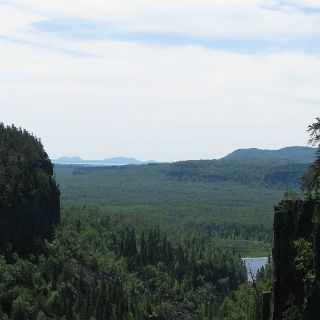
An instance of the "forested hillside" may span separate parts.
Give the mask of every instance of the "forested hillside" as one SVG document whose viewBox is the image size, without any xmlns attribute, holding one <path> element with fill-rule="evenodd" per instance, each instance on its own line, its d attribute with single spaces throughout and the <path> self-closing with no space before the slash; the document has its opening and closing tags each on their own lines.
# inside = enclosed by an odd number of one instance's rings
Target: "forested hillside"
<svg viewBox="0 0 320 320">
<path fill-rule="evenodd" d="M 317 118 L 315 122 L 307 128 L 310 135 L 309 143 L 317 147 L 317 158 L 308 169 L 303 179 L 305 192 L 303 200 L 296 195 L 282 201 L 275 208 L 274 223 L 273 232 L 274 230 L 273 261 L 274 265 L 273 272 L 273 283 L 272 294 L 265 294 L 264 298 L 266 307 L 264 307 L 262 320 L 319 320 L 320 310 L 320 220 L 320 118 Z"/>
<path fill-rule="evenodd" d="M 1 125 L 1 199 L 0 228 L 1 232 L 0 279 L 0 319 L 26 320 L 55 319 L 98 319 L 160 319 L 214 319 L 226 312 L 226 308 L 221 309 L 226 296 L 246 281 L 246 270 L 239 256 L 230 251 L 220 249 L 212 240 L 212 229 L 202 232 L 201 228 L 195 233 L 183 232 L 177 237 L 157 219 L 149 223 L 133 223 L 129 216 L 108 211 L 99 199 L 85 196 L 82 185 L 72 191 L 74 199 L 64 200 L 60 225 L 59 191 L 52 176 L 52 165 L 45 152 L 40 141 L 24 130 Z M 120 204 L 128 200 L 131 191 L 126 190 L 116 196 Z M 100 187 L 99 183 L 87 180 L 87 190 L 93 189 L 93 195 Z M 74 177 L 85 177 L 86 168 L 79 168 L 70 175 Z M 69 195 L 65 195 L 62 187 L 62 197 L 66 199 Z"/>
<path fill-rule="evenodd" d="M 270 160 L 282 160 L 290 162 L 299 163 L 311 163 L 315 160 L 316 156 L 316 149 L 311 147 L 301 147 L 298 146 L 294 147 L 288 147 L 277 150 L 272 150 L 252 148 L 248 149 L 239 149 L 229 154 L 222 159 L 227 160 L 237 161 L 241 160 L 265 160 L 263 161 Z"/>
<path fill-rule="evenodd" d="M 0 213 L 1 220 L 0 227 L 0 252 L 10 253 L 11 250 L 23 253 L 29 252 L 35 249 L 36 239 L 51 238 L 53 234 L 54 228 L 60 219 L 60 212 L 59 191 L 53 178 L 53 168 L 49 159 L 42 146 L 41 142 L 26 131 L 13 127 L 6 127 L 0 123 Z"/>
<path fill-rule="evenodd" d="M 130 226 L 125 226 L 121 219 L 115 220 L 96 210 L 69 209 L 64 210 L 62 223 L 53 242 L 45 244 L 40 255 L 22 259 L 15 255 L 10 263 L 0 258 L 0 296 L 1 306 L 0 313 L 4 318 L 17 319 L 115 319 L 213 319 L 213 315 L 219 313 L 219 306 L 229 291 L 235 289 L 246 280 L 246 271 L 239 258 L 228 252 L 222 251 L 209 245 L 200 237 L 187 238 L 178 242 L 171 241 L 160 229 L 148 229 L 138 232 Z"/>
<path fill-rule="evenodd" d="M 242 161 L 234 162 L 218 160 L 206 160 L 204 161 L 185 161 L 169 164 L 152 164 L 139 166 L 105 167 L 55 166 L 55 175 L 62 191 L 62 204 L 92 207 L 97 207 L 111 215 L 121 216 L 123 220 L 137 228 L 159 226 L 168 232 L 173 238 L 188 233 L 204 235 L 217 246 L 234 249 L 244 255 L 264 255 L 270 253 L 272 233 L 272 213 L 274 204 L 281 199 L 285 190 L 289 188 L 300 192 L 301 178 L 308 165 L 282 161 Z"/>
<path fill-rule="evenodd" d="M 272 238 L 272 207 L 287 188 L 285 199 L 297 196 L 291 189 L 299 190 L 300 177 L 306 173 L 307 165 L 284 160 L 274 161 L 187 161 L 174 163 L 108 167 L 56 166 L 54 170 L 40 141 L 24 130 L 1 125 L 0 146 L 0 209 L 1 250 L 0 255 L 0 319 L 29 320 L 51 319 L 130 320 L 156 319 L 161 320 L 198 320 L 243 319 L 258 320 L 261 315 L 262 292 L 271 288 L 271 265 L 260 271 L 254 285 L 247 282 L 247 271 L 239 256 L 270 254 Z M 59 184 L 62 205 L 60 220 L 59 193 L 55 178 Z"/>
</svg>

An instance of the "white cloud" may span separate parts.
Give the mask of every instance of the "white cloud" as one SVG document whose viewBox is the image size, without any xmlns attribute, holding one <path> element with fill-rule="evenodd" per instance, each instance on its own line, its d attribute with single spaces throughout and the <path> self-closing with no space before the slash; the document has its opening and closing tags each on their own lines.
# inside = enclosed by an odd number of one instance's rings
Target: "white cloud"
<svg viewBox="0 0 320 320">
<path fill-rule="evenodd" d="M 316 8 L 314 9 L 320 8 L 320 4 L 318 0 L 291 0 L 287 2 L 293 5 L 297 5 L 308 8 Z"/>
<path fill-rule="evenodd" d="M 320 35 L 320 14 L 310 15 L 291 6 L 278 6 L 279 1 L 270 2 L 270 0 L 210 0 L 169 0 L 156 1 L 142 0 L 108 0 L 77 0 L 67 0 L 63 1 L 51 0 L 29 0 L 28 2 L 20 0 L 12 0 L 3 14 L 4 17 L 9 17 L 1 24 L 6 26 L 8 19 L 18 24 L 12 28 L 19 32 L 21 24 L 28 22 L 37 22 L 50 19 L 82 19 L 90 21 L 104 21 L 112 24 L 115 29 L 124 31 L 159 32 L 165 32 L 184 33 L 194 35 L 226 37 L 258 37 L 258 38 L 290 35 L 294 36 L 301 35 Z"/>
<path fill-rule="evenodd" d="M 296 34 L 309 36 L 319 34 L 319 15 L 308 15 L 291 7 L 284 7 L 280 10 L 266 8 L 270 1 L 235 0 L 229 1 L 183 0 L 167 1 L 83 1 L 28 1 L 12 0 L 9 5 L 0 5 L 0 51 L 0 120 L 9 123 L 13 122 L 35 132 L 43 141 L 51 156 L 78 155 L 88 158 L 99 158 L 118 155 L 131 155 L 143 159 L 169 160 L 218 157 L 238 147 L 256 147 L 273 148 L 295 144 L 304 144 L 306 140 L 305 128 L 319 113 L 320 57 L 316 54 L 299 53 L 290 51 L 250 54 L 213 50 L 199 46 L 189 45 L 182 46 L 148 45 L 126 42 L 67 39 L 57 34 L 36 33 L 31 27 L 34 22 L 49 19 L 82 19 L 113 22 L 120 28 L 129 30 L 182 32 L 229 36 L 246 36 L 285 37 Z"/>
<path fill-rule="evenodd" d="M 19 10 L 9 5 L 0 3 L 0 35 L 8 37 L 13 36 L 24 36 L 25 32 L 29 30 L 30 26 L 35 22 L 41 20 L 43 16 L 35 15 L 37 14 L 27 12 L 23 10 Z"/>
<path fill-rule="evenodd" d="M 317 56 L 293 53 L 280 53 L 264 55 L 245 55 L 211 50 L 193 46 L 185 47 L 149 47 L 125 43 L 91 42 L 89 52 L 100 52 L 98 57 L 75 57 L 46 49 L 32 48 L 26 45 L 2 43 L 0 45 L 0 95 L 1 119 L 7 123 L 14 122 L 35 132 L 42 137 L 50 154 L 54 157 L 63 154 L 77 154 L 81 156 L 101 158 L 108 155 L 133 155 L 143 159 L 154 158 L 161 160 L 169 160 L 185 158 L 209 158 L 220 156 L 234 148 L 247 146 L 278 147 L 290 144 L 303 144 L 306 139 L 304 132 L 306 125 L 312 121 L 319 109 L 317 105 L 308 104 L 305 100 L 320 100 L 319 88 L 320 60 Z M 76 44 L 83 51 L 88 43 Z"/>
</svg>

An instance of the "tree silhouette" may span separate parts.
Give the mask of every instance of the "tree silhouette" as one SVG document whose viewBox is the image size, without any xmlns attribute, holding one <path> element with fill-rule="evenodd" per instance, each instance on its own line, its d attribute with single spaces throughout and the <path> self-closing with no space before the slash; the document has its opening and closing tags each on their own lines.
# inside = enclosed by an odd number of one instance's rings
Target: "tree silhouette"
<svg viewBox="0 0 320 320">
<path fill-rule="evenodd" d="M 308 131 L 310 135 L 309 144 L 313 146 L 319 145 L 316 147 L 320 148 L 320 118 L 318 117 L 317 117 L 315 122 L 312 124 L 308 126 Z"/>
<path fill-rule="evenodd" d="M 303 178 L 303 188 L 307 190 L 307 197 L 310 198 L 317 199 L 320 195 L 320 117 L 316 117 L 316 122 L 308 126 L 308 131 L 310 135 L 309 144 L 313 145 L 318 147 L 317 154 L 317 158 L 315 162 L 311 165 L 306 173 Z"/>
</svg>

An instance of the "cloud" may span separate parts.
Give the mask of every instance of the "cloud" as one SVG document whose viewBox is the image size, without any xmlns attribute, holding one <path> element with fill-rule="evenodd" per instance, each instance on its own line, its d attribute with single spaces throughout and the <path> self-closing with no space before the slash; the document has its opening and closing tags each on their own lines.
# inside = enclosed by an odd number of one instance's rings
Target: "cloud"
<svg viewBox="0 0 320 320">
<path fill-rule="evenodd" d="M 306 138 L 303 133 L 307 124 L 317 115 L 318 105 L 310 104 L 303 99 L 320 100 L 319 85 L 320 59 L 316 56 L 294 53 L 281 53 L 249 55 L 207 49 L 197 46 L 148 47 L 138 44 L 92 41 L 88 47 L 86 43 L 76 43 L 75 49 L 91 53 L 99 53 L 99 57 L 81 58 L 45 49 L 33 48 L 28 45 L 0 43 L 0 102 L 3 107 L 0 118 L 7 123 L 14 122 L 33 131 L 43 139 L 50 153 L 54 157 L 64 154 L 101 158 L 108 155 L 132 155 L 143 159 L 156 158 L 160 160 L 172 160 L 192 158 L 211 158 L 220 156 L 235 148 L 248 146 L 277 147 L 292 144 L 303 144 Z"/>
<path fill-rule="evenodd" d="M 65 30 L 64 25 L 68 21 L 73 23 L 79 21 L 83 23 L 79 26 L 74 26 L 73 29 L 86 27 L 99 29 L 99 25 L 103 29 L 106 24 L 112 27 L 112 31 L 117 32 L 170 33 L 196 36 L 225 37 L 243 37 L 266 38 L 277 36 L 294 35 L 312 35 L 319 34 L 319 28 L 314 28 L 320 24 L 320 14 L 309 15 L 298 7 L 299 1 L 296 1 L 296 6 L 288 5 L 282 1 L 259 0 L 255 1 L 250 0 L 218 0 L 214 1 L 202 0 L 195 1 L 179 0 L 171 1 L 167 0 L 157 1 L 140 0 L 102 1 L 98 0 L 60 1 L 43 0 L 39 1 L 31 0 L 27 2 L 19 0 L 13 0 L 7 6 L 27 15 L 34 15 L 34 23 L 40 22 L 48 24 L 55 21 L 56 31 Z"/>
<path fill-rule="evenodd" d="M 319 9 L 320 9 L 320 5 L 319 1 L 315 0 L 293 0 L 287 1 L 283 0 L 279 2 L 283 2 L 287 4 L 288 5 L 292 5 L 297 7 L 298 8 L 305 8 L 309 9 L 310 13 L 313 9 L 316 13 L 318 8 Z"/>
<path fill-rule="evenodd" d="M 129 155 L 144 159 L 170 160 L 219 157 L 235 148 L 244 147 L 274 148 L 294 144 L 304 144 L 306 140 L 305 128 L 318 115 L 320 61 L 318 39 L 320 35 L 319 14 L 307 12 L 299 8 L 310 4 L 298 2 L 292 6 L 274 1 L 270 7 L 270 1 L 235 0 L 225 1 L 188 0 L 162 1 L 130 0 L 114 1 L 83 0 L 75 1 L 27 1 L 13 0 L 4 4 L 0 2 L 0 118 L 7 123 L 15 123 L 32 131 L 41 137 L 51 156 L 78 155 L 87 158 L 104 158 L 108 156 Z"/>
<path fill-rule="evenodd" d="M 0 37 L 8 41 L 28 43 L 33 46 L 45 47 L 71 54 L 84 54 L 70 49 L 69 40 L 86 41 L 115 41 L 139 43 L 147 45 L 161 45 L 168 46 L 183 45 L 196 45 L 214 49 L 246 53 L 278 51 L 300 51 L 314 53 L 320 53 L 320 12 L 316 11 L 311 15 L 306 10 L 308 4 L 301 1 L 294 2 L 261 0 L 253 1 L 242 0 L 214 1 L 201 0 L 197 1 L 184 1 L 180 0 L 152 2 L 144 0 L 131 1 L 127 0 L 118 1 L 82 0 L 77 1 L 69 0 L 63 2 L 46 0 L 42 1 L 31 0 L 27 2 L 19 0 L 13 0 L 0 5 L 0 13 L 3 18 L 0 22 Z"/>
<path fill-rule="evenodd" d="M 53 19 L 47 20 L 32 24 L 36 33 L 43 33 L 58 36 L 66 39 L 91 40 L 100 40 L 142 43 L 146 45 L 157 45 L 174 46 L 197 45 L 209 48 L 221 50 L 249 53 L 274 51 L 289 50 L 295 50 L 309 52 L 320 52 L 320 36 L 297 36 L 293 37 L 268 39 L 247 37 L 229 36 L 192 35 L 185 33 L 161 32 L 123 31 L 119 30 L 118 26 L 113 24 L 101 21 L 92 21 L 77 19 L 66 20 Z"/>
</svg>

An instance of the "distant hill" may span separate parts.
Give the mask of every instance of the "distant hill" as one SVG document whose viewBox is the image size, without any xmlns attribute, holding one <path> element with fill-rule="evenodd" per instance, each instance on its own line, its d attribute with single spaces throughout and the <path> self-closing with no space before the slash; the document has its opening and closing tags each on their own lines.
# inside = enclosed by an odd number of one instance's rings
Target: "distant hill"
<svg viewBox="0 0 320 320">
<path fill-rule="evenodd" d="M 257 149 L 259 148 L 240 149 L 236 150 L 219 160 L 242 161 L 246 160 L 249 161 L 282 161 L 299 164 L 308 164 L 315 161 L 316 153 L 316 148 L 306 147 L 295 146 L 291 147 L 287 147 L 277 150 Z M 101 160 L 86 160 L 79 157 L 70 157 L 64 156 L 52 161 L 54 164 L 66 164 L 96 166 L 110 166 L 133 165 L 139 165 L 153 163 L 157 163 L 155 160 L 143 161 L 130 157 L 114 157 Z"/>
<path fill-rule="evenodd" d="M 79 157 L 68 157 L 64 156 L 59 158 L 55 160 L 53 160 L 53 163 L 60 164 L 71 164 L 88 165 L 99 166 L 130 165 L 137 165 L 151 163 L 156 163 L 153 160 L 145 162 L 138 160 L 134 158 L 124 157 L 114 157 L 101 160 L 85 160 Z"/>
<path fill-rule="evenodd" d="M 232 160 L 236 161 L 247 160 L 251 161 L 252 160 L 280 160 L 287 161 L 293 163 L 311 163 L 315 160 L 316 148 L 306 147 L 294 146 L 292 147 L 287 147 L 277 150 L 272 150 L 252 148 L 248 149 L 239 149 L 234 151 L 221 159 L 224 160 Z"/>
</svg>

